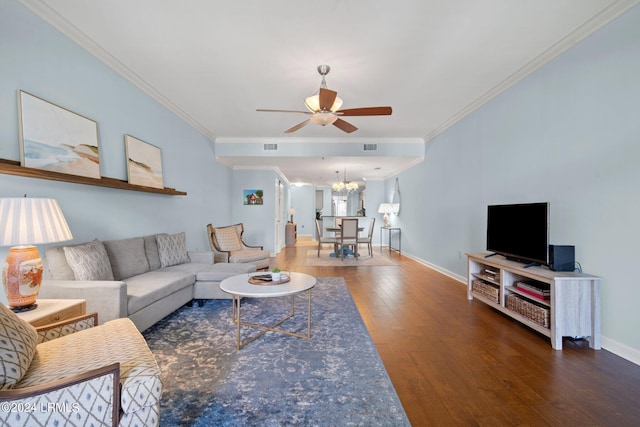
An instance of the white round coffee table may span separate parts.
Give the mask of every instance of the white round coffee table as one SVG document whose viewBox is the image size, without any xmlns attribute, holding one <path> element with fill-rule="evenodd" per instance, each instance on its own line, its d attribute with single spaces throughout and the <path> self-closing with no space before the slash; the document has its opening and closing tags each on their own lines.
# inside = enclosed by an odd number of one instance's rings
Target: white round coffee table
<svg viewBox="0 0 640 427">
<path fill-rule="evenodd" d="M 249 283 L 249 278 L 257 273 L 237 275 L 223 280 L 220 285 L 221 290 L 232 295 L 232 321 L 237 324 L 236 348 L 240 349 L 269 331 L 307 339 L 311 337 L 311 291 L 317 282 L 313 276 L 303 273 L 289 272 L 289 282 L 274 285 L 254 284 Z M 267 326 L 241 321 L 241 306 L 240 302 L 242 297 L 261 298 L 284 297 L 291 296 L 291 310 L 289 314 L 272 325 Z M 307 292 L 308 309 L 307 318 L 307 331 L 306 335 L 277 328 L 284 322 L 295 315 L 295 296 L 303 292 Z M 251 327 L 261 329 L 261 332 L 241 342 L 241 326 Z"/>
</svg>

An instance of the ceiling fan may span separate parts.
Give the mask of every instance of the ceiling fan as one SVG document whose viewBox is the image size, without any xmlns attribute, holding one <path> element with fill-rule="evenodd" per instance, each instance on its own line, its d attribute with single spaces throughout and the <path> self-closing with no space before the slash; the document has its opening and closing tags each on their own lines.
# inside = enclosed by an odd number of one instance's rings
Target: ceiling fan
<svg viewBox="0 0 640 427">
<path fill-rule="evenodd" d="M 319 65 L 317 68 L 318 72 L 322 77 L 321 85 L 318 93 L 305 99 L 305 105 L 309 111 L 287 110 L 259 109 L 255 111 L 264 112 L 274 112 L 295 113 L 311 115 L 310 118 L 285 131 L 285 133 L 291 133 L 297 131 L 311 122 L 317 124 L 324 126 L 332 124 L 347 133 L 351 133 L 359 129 L 350 123 L 340 118 L 344 116 L 369 116 L 392 115 L 392 108 L 388 106 L 356 108 L 340 110 L 343 101 L 337 96 L 337 92 L 327 88 L 325 77 L 330 72 L 330 66 L 326 65 Z"/>
</svg>

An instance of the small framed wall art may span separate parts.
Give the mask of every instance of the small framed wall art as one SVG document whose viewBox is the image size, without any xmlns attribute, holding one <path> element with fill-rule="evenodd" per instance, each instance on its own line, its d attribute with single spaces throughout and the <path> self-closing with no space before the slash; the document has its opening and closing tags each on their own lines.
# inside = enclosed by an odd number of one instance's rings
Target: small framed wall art
<svg viewBox="0 0 640 427">
<path fill-rule="evenodd" d="M 21 166 L 100 179 L 101 177 L 97 122 L 20 90 L 18 93 Z"/>
<path fill-rule="evenodd" d="M 243 197 L 244 195 L 244 205 L 263 205 L 263 190 L 244 190 Z"/>
<path fill-rule="evenodd" d="M 157 147 L 136 138 L 130 135 L 125 135 L 125 142 L 127 161 L 128 182 L 131 184 L 162 189 L 164 188 L 162 172 L 162 161 L 161 150 Z"/>
</svg>

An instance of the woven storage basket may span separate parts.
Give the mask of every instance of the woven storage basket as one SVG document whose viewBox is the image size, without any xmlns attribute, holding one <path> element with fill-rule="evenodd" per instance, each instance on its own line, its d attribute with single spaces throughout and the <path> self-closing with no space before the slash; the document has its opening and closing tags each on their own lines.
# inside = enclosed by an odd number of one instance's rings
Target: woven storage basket
<svg viewBox="0 0 640 427">
<path fill-rule="evenodd" d="M 499 288 L 491 285 L 479 280 L 472 280 L 472 291 L 479 294 L 484 297 L 496 303 L 499 303 Z"/>
<path fill-rule="evenodd" d="M 550 316 L 550 312 L 548 308 L 536 304 L 514 294 L 510 294 L 506 296 L 506 306 L 508 309 L 520 314 L 534 322 L 546 328 L 549 328 Z"/>
</svg>

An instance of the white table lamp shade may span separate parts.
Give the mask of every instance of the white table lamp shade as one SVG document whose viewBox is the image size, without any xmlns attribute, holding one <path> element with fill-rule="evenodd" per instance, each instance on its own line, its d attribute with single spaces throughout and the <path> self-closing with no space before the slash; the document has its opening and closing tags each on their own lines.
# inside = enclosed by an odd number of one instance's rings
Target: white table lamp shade
<svg viewBox="0 0 640 427">
<path fill-rule="evenodd" d="M 58 204 L 54 199 L 25 198 L 0 198 L 0 246 L 11 246 L 5 262 L 2 268 L 2 281 L 9 305 L 16 309 L 29 309 L 35 307 L 36 299 L 40 289 L 43 270 L 42 261 L 35 245 L 69 240 L 73 238 L 66 221 Z"/>
<path fill-rule="evenodd" d="M 381 203 L 379 206 L 378 213 L 387 214 L 393 213 L 392 204 L 388 203 Z"/>
<path fill-rule="evenodd" d="M 0 246 L 29 245 L 65 241 L 73 238 L 67 223 L 56 200 L 52 199 L 30 198 L 0 198 Z"/>
<path fill-rule="evenodd" d="M 385 222 L 385 227 L 389 227 L 390 226 L 388 213 L 389 214 L 393 213 L 393 207 L 391 203 L 381 203 L 379 206 L 378 213 L 380 213 L 384 214 L 383 218 L 384 224 Z"/>
</svg>

